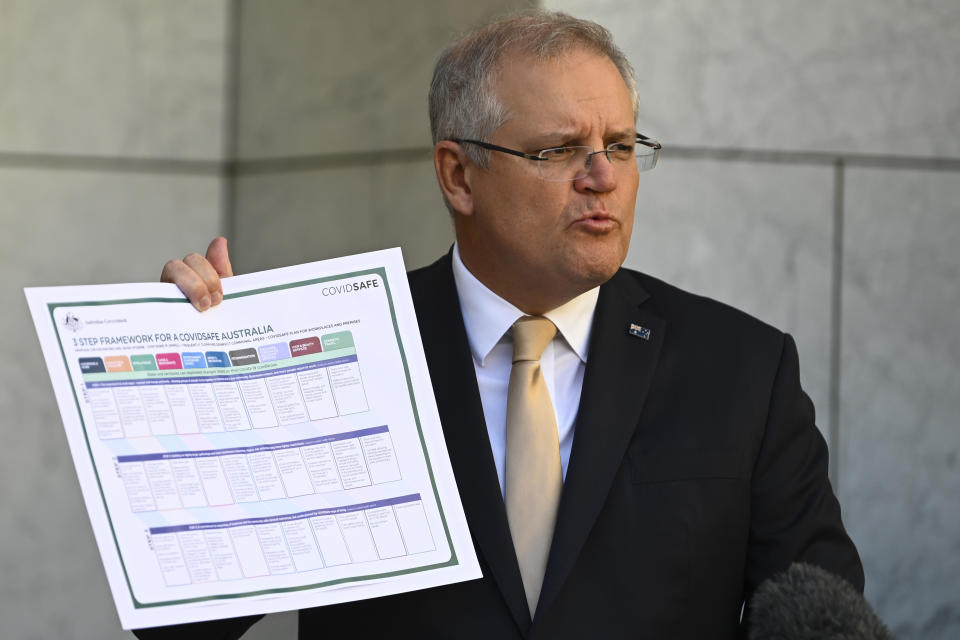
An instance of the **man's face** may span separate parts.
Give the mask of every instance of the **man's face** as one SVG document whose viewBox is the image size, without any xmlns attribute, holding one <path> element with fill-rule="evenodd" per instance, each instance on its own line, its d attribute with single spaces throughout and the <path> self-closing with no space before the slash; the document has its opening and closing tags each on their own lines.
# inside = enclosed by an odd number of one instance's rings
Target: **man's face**
<svg viewBox="0 0 960 640">
<path fill-rule="evenodd" d="M 542 313 L 609 279 L 621 265 L 627 253 L 632 227 L 639 174 L 634 161 L 612 165 L 602 153 L 594 156 L 590 174 L 576 181 L 550 182 L 539 179 L 537 162 L 493 151 L 489 168 L 468 167 L 466 177 L 472 193 L 473 215 L 457 217 L 458 238 L 465 264 L 484 284 L 528 313 Z M 629 92 L 615 65 L 607 58 L 588 51 L 575 50 L 555 60 L 539 61 L 507 56 L 496 83 L 497 95 L 508 109 L 509 120 L 492 135 L 491 143 L 531 153 L 550 147 L 580 145 L 599 150 L 614 142 L 632 143 L 635 132 L 634 114 Z"/>
</svg>

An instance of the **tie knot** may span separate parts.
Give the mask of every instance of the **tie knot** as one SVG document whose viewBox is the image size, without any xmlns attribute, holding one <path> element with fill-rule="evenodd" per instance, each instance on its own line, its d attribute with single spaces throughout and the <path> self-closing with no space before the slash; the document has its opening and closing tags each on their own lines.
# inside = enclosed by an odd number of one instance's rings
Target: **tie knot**
<svg viewBox="0 0 960 640">
<path fill-rule="evenodd" d="M 556 334 L 557 328 L 550 320 L 542 316 L 523 316 L 513 324 L 513 337 L 514 343 L 513 362 L 524 361 L 538 361 L 546 347 Z"/>
</svg>

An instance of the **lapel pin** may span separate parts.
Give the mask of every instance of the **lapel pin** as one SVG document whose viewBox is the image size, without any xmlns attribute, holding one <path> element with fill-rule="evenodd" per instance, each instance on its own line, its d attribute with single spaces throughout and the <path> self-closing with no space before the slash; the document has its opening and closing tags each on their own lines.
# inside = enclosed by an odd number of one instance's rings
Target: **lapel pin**
<svg viewBox="0 0 960 640">
<path fill-rule="evenodd" d="M 646 340 L 650 340 L 651 335 L 651 331 L 649 329 L 636 324 L 631 323 L 628 332 L 631 335 Z"/>
</svg>

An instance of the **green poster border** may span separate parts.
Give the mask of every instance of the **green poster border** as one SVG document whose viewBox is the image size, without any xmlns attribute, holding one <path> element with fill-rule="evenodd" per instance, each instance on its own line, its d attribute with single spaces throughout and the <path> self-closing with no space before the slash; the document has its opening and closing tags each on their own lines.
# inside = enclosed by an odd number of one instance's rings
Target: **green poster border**
<svg viewBox="0 0 960 640">
<path fill-rule="evenodd" d="M 155 302 L 162 303 L 189 304 L 186 298 L 137 298 L 103 301 L 47 303 L 48 309 L 71 388 L 91 463 L 129 593 L 135 609 L 143 609 L 207 601 L 226 600 L 264 595 L 308 590 L 352 582 L 360 582 L 416 573 L 434 569 L 460 565 L 458 560 L 437 488 L 436 481 L 423 433 L 406 355 L 400 335 L 395 308 L 385 268 L 381 266 L 369 269 L 232 293 L 224 296 L 225 300 L 318 284 L 331 281 L 369 275 L 379 275 L 383 282 L 394 331 L 402 362 L 412 410 L 433 491 L 451 556 L 447 561 L 420 567 L 339 579 L 306 585 L 174 600 L 155 603 L 141 603 L 134 595 L 112 520 L 110 510 L 106 501 L 74 383 L 63 347 L 59 327 L 54 316 L 54 310 L 61 307 L 102 306 Z"/>
</svg>

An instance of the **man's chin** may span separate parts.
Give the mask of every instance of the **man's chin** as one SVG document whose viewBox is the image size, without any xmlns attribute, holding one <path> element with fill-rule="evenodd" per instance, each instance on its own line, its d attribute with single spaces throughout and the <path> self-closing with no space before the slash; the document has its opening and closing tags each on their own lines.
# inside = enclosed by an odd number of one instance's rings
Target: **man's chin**
<svg viewBox="0 0 960 640">
<path fill-rule="evenodd" d="M 626 257 L 626 250 L 619 247 L 613 248 L 606 246 L 601 250 L 583 253 L 579 258 L 576 270 L 578 278 L 585 286 L 585 290 L 603 284 L 613 276 L 621 266 Z"/>
<path fill-rule="evenodd" d="M 576 273 L 572 275 L 571 281 L 577 283 L 576 289 L 581 293 L 605 283 L 615 274 L 622 264 L 622 261 L 613 260 L 599 263 L 593 262 L 583 264 L 577 269 Z"/>
</svg>

